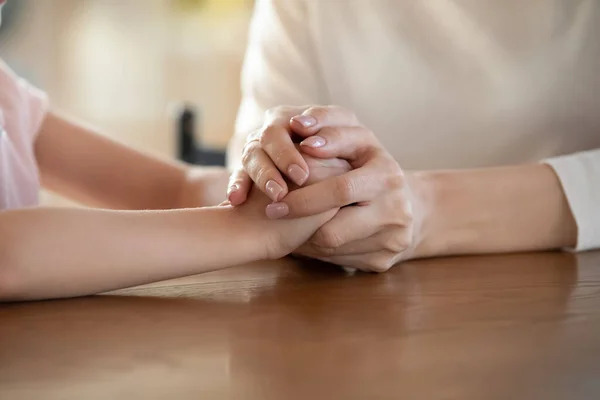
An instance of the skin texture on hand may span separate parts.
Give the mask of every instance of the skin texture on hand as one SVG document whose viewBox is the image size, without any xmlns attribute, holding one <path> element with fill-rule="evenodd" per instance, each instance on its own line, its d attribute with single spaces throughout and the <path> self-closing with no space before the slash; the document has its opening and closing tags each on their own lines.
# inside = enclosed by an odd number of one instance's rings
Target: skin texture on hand
<svg viewBox="0 0 600 400">
<path fill-rule="evenodd" d="M 324 212 L 299 218 L 273 220 L 268 218 L 264 212 L 265 206 L 271 201 L 255 186 L 251 190 L 245 203 L 231 208 L 243 226 L 245 231 L 255 232 L 248 237 L 263 238 L 259 242 L 265 245 L 265 259 L 277 259 L 288 255 L 304 243 L 324 224 L 331 220 L 338 211 L 337 207 Z M 335 168 L 328 168 L 327 171 L 335 171 Z"/>
<path fill-rule="evenodd" d="M 237 170 L 232 177 L 237 189 L 228 194 L 238 202 L 243 201 L 243 193 L 247 192 L 250 179 L 276 202 L 268 206 L 266 212 L 270 218 L 298 218 L 336 208 L 342 208 L 335 217 L 321 228 L 297 253 L 303 254 L 341 265 L 365 270 L 384 271 L 397 262 L 405 251 L 413 245 L 415 236 L 412 200 L 412 195 L 405 181 L 403 172 L 397 163 L 378 142 L 373 133 L 363 126 L 352 112 L 339 107 L 308 107 L 303 113 L 288 120 L 290 108 L 272 110 L 266 124 L 258 131 L 252 134 L 244 150 L 243 161 L 245 171 Z M 284 175 L 288 180 L 295 181 L 290 167 L 303 155 L 325 160 L 339 158 L 346 160 L 353 170 L 315 183 L 290 192 L 280 171 L 288 171 Z M 299 152 L 293 140 L 294 136 L 301 139 Z"/>
<path fill-rule="evenodd" d="M 275 202 L 286 196 L 289 190 L 285 176 L 280 171 L 292 171 L 288 177 L 289 181 L 294 182 L 297 186 L 305 183 L 310 172 L 305 160 L 295 146 L 294 141 L 294 135 L 290 127 L 290 119 L 309 107 L 293 107 L 281 106 L 266 112 L 264 124 L 258 129 L 250 133 L 242 150 L 241 159 L 244 168 L 235 169 L 230 178 L 227 193 L 228 200 L 235 205 L 242 204 L 245 200 L 247 194 L 254 183 Z M 237 154 L 229 154 L 230 159 L 238 159 Z M 236 138 L 232 138 L 232 142 L 236 142 Z"/>
<path fill-rule="evenodd" d="M 264 210 L 270 206 L 271 200 L 259 190 L 258 185 L 253 185 L 247 198 L 243 204 L 237 206 L 240 210 L 244 210 L 248 203 L 254 203 L 252 210 L 256 224 L 255 228 L 260 229 L 262 225 L 276 233 L 268 252 L 269 258 L 274 259 L 282 257 L 291 253 L 303 244 L 324 224 L 333 218 L 338 211 L 339 207 L 334 207 L 321 213 L 317 213 L 298 218 L 282 219 L 269 219 Z M 303 154 L 302 159 L 310 171 L 310 175 L 305 182 L 304 187 L 319 182 L 331 177 L 342 175 L 352 169 L 351 165 L 346 161 L 338 158 L 322 159 Z M 299 186 L 294 183 L 284 179 L 290 191 L 298 190 Z M 310 235 L 305 234 L 310 231 Z"/>
<path fill-rule="evenodd" d="M 449 255 L 557 249 L 575 245 L 577 238 L 577 227 L 559 181 L 549 166 L 538 164 L 458 171 L 404 172 L 368 129 L 362 125 L 350 111 L 334 107 L 304 107 L 302 113 L 287 121 L 291 108 L 273 109 L 265 126 L 253 133 L 251 141 L 244 150 L 244 170 L 237 170 L 233 177 L 239 191 L 229 191 L 241 204 L 252 180 L 268 194 L 268 181 L 274 181 L 286 187 L 274 197 L 279 201 L 268 206 L 267 213 L 271 218 L 297 218 L 337 207 L 341 208 L 334 218 L 323 226 L 295 253 L 363 270 L 384 271 L 399 261 L 411 258 Z M 347 160 L 353 170 L 337 176 L 310 180 L 311 184 L 290 192 L 285 179 L 293 180 L 292 174 L 287 173 L 291 162 L 296 162 L 303 154 L 322 159 L 340 158 Z M 302 138 L 299 151 L 292 141 L 293 137 Z"/>
</svg>

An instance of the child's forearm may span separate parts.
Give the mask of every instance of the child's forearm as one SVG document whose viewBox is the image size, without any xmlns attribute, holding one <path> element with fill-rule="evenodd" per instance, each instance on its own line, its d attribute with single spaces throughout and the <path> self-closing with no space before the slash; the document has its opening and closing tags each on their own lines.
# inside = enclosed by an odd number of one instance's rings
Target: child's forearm
<svg viewBox="0 0 600 400">
<path fill-rule="evenodd" d="M 51 112 L 45 118 L 36 141 L 35 150 L 42 183 L 45 188 L 73 200 L 89 206 L 124 210 L 167 209 L 208 206 L 218 204 L 225 199 L 228 178 L 229 174 L 224 168 L 212 167 L 190 168 L 184 164 L 173 160 L 164 160 L 139 151 L 104 137 L 88 126 Z"/>
<path fill-rule="evenodd" d="M 229 208 L 207 208 L 191 210 L 159 211 L 117 211 L 74 209 L 32 209 L 0 212 L 0 301 L 12 301 L 85 295 L 214 270 L 263 258 L 260 233 L 252 231 L 252 226 L 245 224 Z"/>
</svg>

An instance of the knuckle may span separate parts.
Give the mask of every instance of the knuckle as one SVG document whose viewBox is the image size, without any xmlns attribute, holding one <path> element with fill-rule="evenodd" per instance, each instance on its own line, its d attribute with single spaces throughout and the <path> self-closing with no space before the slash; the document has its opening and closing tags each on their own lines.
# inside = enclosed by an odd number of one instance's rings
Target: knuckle
<svg viewBox="0 0 600 400">
<path fill-rule="evenodd" d="M 404 180 L 402 176 L 398 174 L 389 174 L 384 178 L 385 182 L 385 185 L 388 190 L 398 190 L 404 187 Z"/>
<path fill-rule="evenodd" d="M 291 153 L 289 150 L 282 146 L 280 138 L 285 135 L 289 135 L 286 130 L 280 126 L 276 125 L 268 125 L 263 129 L 261 134 L 258 139 L 259 144 L 268 154 L 272 161 L 279 167 L 286 167 L 286 162 L 290 161 Z"/>
<path fill-rule="evenodd" d="M 240 182 L 243 182 L 246 175 L 246 172 L 241 168 L 237 168 L 239 169 L 234 170 L 229 177 L 228 182 L 229 185 Z"/>
<path fill-rule="evenodd" d="M 334 248 L 327 247 L 315 246 L 314 249 L 315 258 L 332 257 L 336 255 L 336 249 Z"/>
<path fill-rule="evenodd" d="M 260 134 L 258 138 L 259 143 L 263 146 L 270 143 L 272 141 L 278 136 L 281 135 L 281 127 L 274 124 L 268 124 L 262 129 Z"/>
<path fill-rule="evenodd" d="M 254 161 L 255 153 L 256 148 L 261 146 L 260 145 L 256 140 L 251 140 L 253 141 L 248 142 L 244 148 L 242 154 L 241 161 L 242 159 L 242 164 L 245 168 L 246 167 L 253 161 Z"/>
<path fill-rule="evenodd" d="M 408 230 L 404 232 L 395 234 L 390 237 L 386 242 L 384 248 L 390 252 L 394 254 L 398 254 L 406 250 L 411 246 L 412 242 L 412 236 Z"/>
<path fill-rule="evenodd" d="M 361 142 L 363 142 L 366 146 L 365 154 L 368 158 L 377 159 L 384 157 L 386 153 L 381 144 L 379 140 L 373 131 L 363 125 L 358 127 Z"/>
<path fill-rule="evenodd" d="M 305 113 L 309 114 L 317 119 L 317 121 L 322 122 L 327 116 L 329 112 L 329 108 L 325 106 L 311 106 Z"/>
<path fill-rule="evenodd" d="M 387 252 L 381 252 L 370 257 L 367 261 L 367 267 L 370 271 L 378 273 L 382 273 L 388 271 L 394 264 L 394 257 Z"/>
<path fill-rule="evenodd" d="M 414 217 L 412 209 L 412 202 L 403 195 L 397 195 L 389 196 L 383 208 L 383 216 L 392 216 L 392 225 L 396 225 L 403 226 L 410 225 L 413 221 Z"/>
<path fill-rule="evenodd" d="M 288 194 L 286 198 L 286 202 L 291 210 L 298 215 L 307 215 L 311 209 L 311 205 L 310 196 L 306 195 L 302 190 L 296 190 Z M 318 235 L 318 231 L 314 236 L 316 237 Z"/>
<path fill-rule="evenodd" d="M 304 257 L 315 258 L 328 256 L 330 249 L 322 249 L 315 243 L 314 238 L 314 234 L 307 242 L 294 252 Z"/>
<path fill-rule="evenodd" d="M 342 175 L 337 178 L 333 187 L 334 196 L 340 206 L 346 205 L 350 204 L 354 202 L 355 194 L 357 190 L 356 187 L 356 183 L 351 179 L 346 176 Z"/>
<path fill-rule="evenodd" d="M 286 162 L 288 159 L 288 152 L 284 150 L 278 149 L 279 150 L 274 150 L 271 156 L 272 161 L 279 167 L 285 168 L 285 167 L 287 163 Z"/>
<path fill-rule="evenodd" d="M 324 227 L 315 234 L 314 241 L 317 246 L 322 249 L 329 249 L 332 251 L 337 248 L 342 246 L 344 244 L 344 240 L 335 230 L 325 227 Z"/>
<path fill-rule="evenodd" d="M 401 217 L 402 221 L 405 225 L 411 225 L 414 221 L 414 214 L 412 208 L 412 204 L 408 201 L 404 201 L 404 206 L 400 208 Z"/>
<path fill-rule="evenodd" d="M 335 141 L 340 139 L 344 136 L 343 133 L 343 128 L 335 126 L 329 126 L 321 129 L 319 133 L 320 136 L 323 136 Z"/>
<path fill-rule="evenodd" d="M 259 167 L 256 172 L 255 181 L 255 182 L 261 186 L 263 186 L 270 180 L 272 175 L 271 172 L 271 168 L 265 167 Z"/>
<path fill-rule="evenodd" d="M 403 171 L 400 167 L 397 162 L 389 157 L 385 157 L 385 161 L 383 163 L 383 168 L 385 169 L 386 173 L 384 177 L 384 182 L 387 189 L 392 190 L 397 190 L 402 189 L 405 185 L 405 176 Z"/>
</svg>

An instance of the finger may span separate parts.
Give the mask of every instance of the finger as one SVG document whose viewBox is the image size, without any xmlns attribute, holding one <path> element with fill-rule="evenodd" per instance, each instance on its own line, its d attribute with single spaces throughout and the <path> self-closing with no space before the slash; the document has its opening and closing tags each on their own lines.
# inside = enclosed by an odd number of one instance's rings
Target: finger
<svg viewBox="0 0 600 400">
<path fill-rule="evenodd" d="M 283 172 L 293 182 L 299 186 L 303 185 L 307 180 L 309 173 L 309 169 L 302 155 L 294 143 L 288 129 L 287 121 L 285 125 L 277 124 L 269 125 L 262 129 L 259 139 L 260 146 L 263 150 L 270 158 L 279 171 Z"/>
<path fill-rule="evenodd" d="M 345 160 L 338 158 L 321 159 L 312 157 L 305 155 L 305 158 L 310 171 L 309 179 L 305 183 L 305 185 L 310 185 L 324 180 L 330 177 L 341 175 L 350 171 L 354 168 Z"/>
<path fill-rule="evenodd" d="M 390 189 L 390 183 L 387 175 L 378 173 L 376 168 L 366 166 L 342 175 L 330 178 L 307 187 L 301 188 L 290 193 L 281 202 L 270 204 L 267 208 L 267 216 L 272 219 L 287 217 L 295 218 L 317 214 L 334 208 L 338 208 L 360 202 L 369 202 L 385 191 Z"/>
<path fill-rule="evenodd" d="M 403 233 L 396 230 L 386 230 L 380 231 L 369 237 L 349 242 L 337 248 L 326 251 L 329 256 L 338 256 L 357 255 L 370 253 L 374 253 L 379 251 L 386 250 L 392 253 L 400 253 L 406 250 L 411 244 L 409 229 L 407 228 Z"/>
<path fill-rule="evenodd" d="M 388 270 L 400 261 L 400 257 L 394 255 L 387 251 L 383 250 L 370 253 L 352 255 L 317 257 L 320 260 L 348 268 L 355 268 L 361 271 L 368 272 L 376 272 L 380 273 Z"/>
<path fill-rule="evenodd" d="M 228 189 L 227 194 L 227 198 L 230 204 L 235 206 L 244 203 L 252 186 L 252 181 L 247 173 L 241 168 L 234 170 L 229 179 Z"/>
<path fill-rule="evenodd" d="M 275 202 L 279 201 L 287 194 L 288 190 L 286 183 L 277 168 L 269 157 L 262 149 L 257 141 L 253 141 L 248 143 L 244 149 L 242 160 L 245 169 L 251 179 L 269 198 Z"/>
<path fill-rule="evenodd" d="M 269 109 L 265 113 L 265 117 L 263 121 L 263 126 L 276 125 L 289 126 L 292 117 L 300 114 L 311 106 L 279 106 Z M 248 134 L 247 138 L 247 142 L 254 140 L 259 140 L 262 130 L 260 129 L 256 129 Z M 292 135 L 291 130 L 288 134 Z"/>
<path fill-rule="evenodd" d="M 302 114 L 292 117 L 290 121 L 290 126 L 295 133 L 303 137 L 306 137 L 314 134 L 324 127 L 329 126 L 360 126 L 359 121 L 353 112 L 345 108 L 337 106 L 314 106 L 305 110 Z"/>
<path fill-rule="evenodd" d="M 323 158 L 342 158 L 355 163 L 365 158 L 364 156 L 370 152 L 380 151 L 381 146 L 372 132 L 363 127 L 325 127 L 319 131 L 316 135 L 308 137 L 301 142 L 300 146 L 303 152 L 314 157 Z"/>
<path fill-rule="evenodd" d="M 318 248 L 334 249 L 336 254 L 338 254 L 337 249 L 345 246 L 352 242 L 361 241 L 374 235 L 382 228 L 382 219 L 375 211 L 374 207 L 370 206 L 360 206 L 359 205 L 342 208 L 333 219 L 322 226 L 311 238 L 309 242 Z"/>
</svg>

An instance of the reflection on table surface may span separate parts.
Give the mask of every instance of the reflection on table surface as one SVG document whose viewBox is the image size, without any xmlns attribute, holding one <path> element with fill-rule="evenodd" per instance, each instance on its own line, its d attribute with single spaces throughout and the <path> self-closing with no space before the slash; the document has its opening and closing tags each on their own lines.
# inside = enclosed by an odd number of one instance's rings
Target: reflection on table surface
<svg viewBox="0 0 600 400">
<path fill-rule="evenodd" d="M 579 254 L 544 253 L 428 260 L 406 263 L 385 274 L 347 274 L 332 266 L 290 259 L 253 265 L 86 298 L 0 306 L 0 398 L 15 399 L 42 398 L 113 398 L 293 399 L 300 398 L 361 399 L 405 398 L 434 399 L 592 399 L 600 394 L 596 379 L 600 364 L 600 271 L 600 253 Z"/>
</svg>

